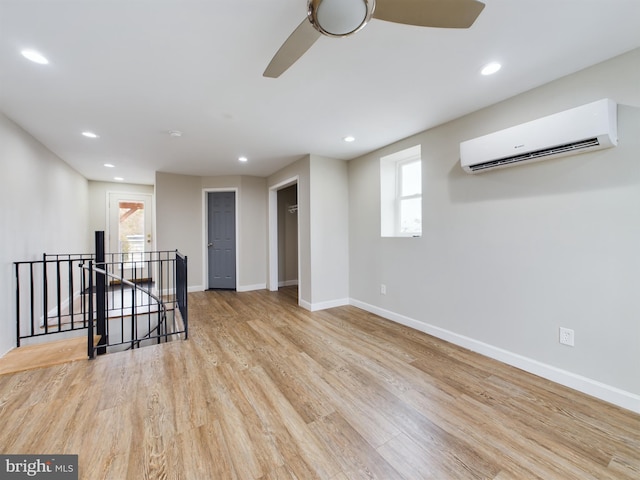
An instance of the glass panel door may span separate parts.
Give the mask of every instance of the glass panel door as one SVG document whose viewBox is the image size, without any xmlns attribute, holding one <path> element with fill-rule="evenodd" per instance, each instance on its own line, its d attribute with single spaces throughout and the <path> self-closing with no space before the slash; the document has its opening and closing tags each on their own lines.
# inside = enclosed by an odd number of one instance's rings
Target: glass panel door
<svg viewBox="0 0 640 480">
<path fill-rule="evenodd" d="M 115 255 L 105 260 L 119 263 L 114 265 L 113 272 L 129 280 L 139 282 L 152 281 L 152 274 L 147 265 L 145 252 L 154 251 L 152 216 L 152 196 L 147 194 L 131 194 L 112 191 L 109 196 L 108 245 L 107 252 Z"/>
<path fill-rule="evenodd" d="M 118 203 L 119 214 L 118 227 L 118 253 L 122 254 L 123 261 L 128 262 L 139 262 L 144 260 L 145 244 L 145 203 L 140 201 L 129 201 L 125 200 Z"/>
</svg>

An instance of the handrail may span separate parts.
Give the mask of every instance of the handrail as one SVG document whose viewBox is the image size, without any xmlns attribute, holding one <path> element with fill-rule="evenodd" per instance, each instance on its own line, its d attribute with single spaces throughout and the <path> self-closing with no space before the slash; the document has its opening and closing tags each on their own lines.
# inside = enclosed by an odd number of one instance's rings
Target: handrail
<svg viewBox="0 0 640 480">
<path fill-rule="evenodd" d="M 16 315 L 16 347 L 20 347 L 23 339 L 39 337 L 64 331 L 72 331 L 86 328 L 86 318 L 83 314 L 82 308 L 74 305 L 74 297 L 80 293 L 77 289 L 82 280 L 77 278 L 73 274 L 73 266 L 92 259 L 95 254 L 78 254 L 64 255 L 65 259 L 61 260 L 62 255 L 51 255 L 43 254 L 41 260 L 19 261 L 14 262 Z M 51 291 L 55 291 L 57 297 L 53 299 L 54 306 L 54 318 L 58 321 L 52 326 L 49 322 L 50 318 L 48 293 L 50 289 L 48 285 L 49 281 L 53 281 L 54 285 Z M 28 325 L 28 333 L 22 334 L 24 328 L 22 315 L 23 307 L 26 312 L 25 318 Z M 49 276 L 45 273 L 49 266 L 55 266 L 55 275 Z M 60 262 L 65 263 L 66 279 L 62 272 Z M 39 323 L 44 332 L 37 333 L 35 326 Z M 63 304 L 68 306 L 68 312 L 63 314 L 62 309 Z M 69 323 L 69 328 L 62 328 L 65 321 Z M 66 280 L 63 294 L 62 280 Z M 25 274 L 28 278 L 24 283 L 22 279 Z M 78 315 L 83 318 L 77 320 Z"/>
<path fill-rule="evenodd" d="M 123 277 L 93 265 L 93 261 L 89 261 L 88 265 L 84 264 L 78 265 L 83 269 L 89 272 L 89 291 L 93 294 L 93 277 L 92 272 L 103 275 L 107 278 L 115 279 L 121 283 L 132 287 L 133 291 L 139 291 L 156 301 L 162 314 L 158 313 L 158 324 L 140 339 L 134 337 L 133 330 L 134 326 L 132 323 L 132 336 L 131 340 L 121 343 L 132 343 L 129 348 L 133 348 L 135 343 L 139 347 L 142 341 L 152 338 L 151 333 L 157 330 L 159 332 L 160 327 L 166 322 L 166 314 L 167 310 L 166 306 L 162 300 L 148 290 L 140 287 L 140 285 L 130 281 Z M 91 294 L 90 297 L 89 319 L 88 326 L 88 354 L 89 358 L 94 358 L 95 354 L 95 350 L 93 330 L 93 310 L 92 306 L 93 300 Z M 136 311 L 136 302 L 134 301 L 131 306 L 132 310 L 131 314 L 132 322 L 135 322 Z M 159 340 L 163 335 L 158 335 Z"/>
<path fill-rule="evenodd" d="M 177 250 L 145 252 L 143 261 L 128 261 L 120 254 L 42 254 L 39 260 L 13 262 L 15 279 L 15 300 L 16 346 L 35 344 L 48 336 L 86 334 L 91 322 L 92 327 L 101 326 L 97 333 L 101 339 L 95 350 L 97 354 L 115 351 L 123 350 L 128 346 L 135 348 L 157 342 L 169 341 L 175 336 L 181 339 L 188 339 L 187 258 Z M 96 291 L 102 292 L 96 297 Z"/>
<path fill-rule="evenodd" d="M 110 278 L 118 280 L 122 283 L 132 287 L 145 293 L 150 297 L 160 304 L 164 306 L 164 302 L 158 297 L 149 291 L 141 287 L 137 284 L 128 280 L 123 277 L 119 276 L 100 268 L 93 267 L 93 271 L 104 275 Z M 79 266 L 87 271 L 89 269 L 83 264 Z"/>
<path fill-rule="evenodd" d="M 163 313 L 162 318 L 163 321 L 158 323 L 156 326 L 141 338 L 136 340 L 132 341 L 132 345 L 127 348 L 126 350 L 130 350 L 134 348 L 134 342 L 139 349 L 140 347 L 140 343 L 146 340 L 148 340 L 152 338 L 152 333 L 153 333 L 160 330 L 158 329 L 165 324 L 163 323 L 166 323 L 166 313 Z M 164 336 L 161 333 L 160 336 Z"/>
<path fill-rule="evenodd" d="M 187 256 L 183 255 L 178 251 L 176 249 L 176 300 L 181 317 L 184 325 L 185 335 L 185 341 L 188 337 L 188 303 L 187 298 L 188 294 L 187 279 Z"/>
</svg>

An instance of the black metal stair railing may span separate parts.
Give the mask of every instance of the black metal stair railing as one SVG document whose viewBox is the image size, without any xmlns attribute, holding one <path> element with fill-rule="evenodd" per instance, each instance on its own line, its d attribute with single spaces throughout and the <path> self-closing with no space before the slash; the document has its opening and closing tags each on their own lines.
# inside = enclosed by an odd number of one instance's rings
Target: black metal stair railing
<svg viewBox="0 0 640 480">
<path fill-rule="evenodd" d="M 89 327 L 97 328 L 96 321 L 101 314 L 105 319 L 99 353 L 128 348 L 135 348 L 155 342 L 162 342 L 177 338 L 187 338 L 188 333 L 186 271 L 186 257 L 175 251 L 155 251 L 137 255 L 134 260 L 125 254 L 104 254 L 104 261 L 96 262 L 96 254 L 67 254 L 43 255 L 42 260 L 14 262 L 16 289 L 16 346 L 38 343 L 38 337 L 64 338 L 88 334 Z M 96 288 L 101 278 L 104 284 L 104 292 L 98 296 Z"/>
<path fill-rule="evenodd" d="M 20 347 L 23 341 L 64 332 L 72 332 L 87 328 L 86 299 L 81 289 L 82 282 L 81 270 L 77 267 L 96 257 L 92 254 L 75 254 L 51 255 L 43 254 L 42 260 L 14 262 L 15 282 L 16 346 Z"/>
<path fill-rule="evenodd" d="M 176 298 L 176 302 L 181 319 L 184 326 L 185 336 L 186 340 L 188 337 L 188 305 L 187 296 L 188 292 L 187 283 L 187 257 L 176 251 Z"/>
<path fill-rule="evenodd" d="M 179 332 L 177 327 L 169 333 L 167 327 L 167 308 L 165 304 L 160 298 L 138 284 L 110 272 L 106 268 L 97 268 L 92 260 L 82 266 L 88 273 L 89 308 L 88 331 L 88 355 L 91 359 L 102 349 L 123 345 L 133 348 L 140 347 L 144 341 L 155 341 L 159 343 L 167 341 L 169 336 Z M 129 332 L 125 331 L 124 312 L 120 318 L 120 324 L 119 335 L 115 333 L 106 317 L 105 312 L 100 309 L 93 309 L 94 295 L 96 299 L 106 295 L 106 290 L 102 290 L 94 284 L 94 277 L 116 280 L 120 285 L 129 287 L 127 295 L 130 296 L 130 312 L 125 313 L 129 320 Z M 94 344 L 95 322 L 105 322 L 105 327 L 98 344 Z M 149 301 L 140 302 L 140 296 L 148 297 Z M 146 318 L 146 325 L 140 325 L 140 318 Z M 142 314 L 137 309 L 147 308 L 146 313 Z M 139 334 L 141 326 L 147 333 Z"/>
</svg>

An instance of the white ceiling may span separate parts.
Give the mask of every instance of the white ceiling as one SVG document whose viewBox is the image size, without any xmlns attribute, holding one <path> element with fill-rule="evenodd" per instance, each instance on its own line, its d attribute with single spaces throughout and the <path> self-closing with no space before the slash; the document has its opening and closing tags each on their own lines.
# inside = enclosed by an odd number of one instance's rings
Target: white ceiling
<svg viewBox="0 0 640 480">
<path fill-rule="evenodd" d="M 321 38 L 300 60 L 277 80 L 261 76 L 274 53 L 305 16 L 306 0 L 0 0 L 0 110 L 89 179 L 110 181 L 117 175 L 132 183 L 154 183 L 154 171 L 199 175 L 269 175 L 307 153 L 343 159 L 350 159 L 640 46 L 640 0 L 485 0 L 486 8 L 470 30 L 443 30 L 400 25 L 374 20 L 363 30 L 346 39 Z M 51 61 L 47 66 L 27 62 L 19 53 L 24 48 L 37 49 Z M 498 60 L 503 64 L 502 70 L 490 78 L 478 74 L 485 63 Z M 94 140 L 80 136 L 87 129 L 101 136 Z M 169 137 L 169 130 L 182 130 L 182 138 Z M 352 134 L 357 140 L 349 145 L 341 139 Z M 250 158 L 244 165 L 236 160 L 241 154 Z M 117 165 L 111 170 L 102 165 L 107 162 Z"/>
</svg>

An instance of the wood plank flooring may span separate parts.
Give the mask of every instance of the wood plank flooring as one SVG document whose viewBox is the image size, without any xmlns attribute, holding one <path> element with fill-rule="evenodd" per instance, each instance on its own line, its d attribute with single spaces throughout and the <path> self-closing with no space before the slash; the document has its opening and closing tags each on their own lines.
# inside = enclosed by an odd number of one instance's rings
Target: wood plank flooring
<svg viewBox="0 0 640 480">
<path fill-rule="evenodd" d="M 343 307 L 312 313 L 295 306 L 295 289 L 287 288 L 277 292 L 206 292 L 190 294 L 190 340 L 103 356 L 93 361 L 69 363 L 0 377 L 0 453 L 38 453 L 79 454 L 80 479 L 185 479 L 190 480 L 377 479 L 640 479 L 640 416 L 565 388 L 352 307 Z"/>
<path fill-rule="evenodd" d="M 55 341 L 39 344 L 24 346 L 12 350 L 5 355 L 0 360 L 0 375 L 34 369 L 48 367 L 74 361 L 87 360 L 88 356 L 87 351 L 87 335 L 81 337 Z M 96 335 L 94 338 L 94 344 L 98 343 L 100 336 Z"/>
</svg>

